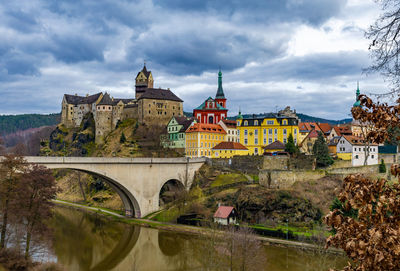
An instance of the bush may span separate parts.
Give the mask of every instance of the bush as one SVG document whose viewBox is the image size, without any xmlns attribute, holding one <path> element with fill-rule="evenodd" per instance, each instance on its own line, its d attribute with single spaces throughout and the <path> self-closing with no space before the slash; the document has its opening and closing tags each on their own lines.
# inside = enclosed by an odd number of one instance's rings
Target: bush
<svg viewBox="0 0 400 271">
<path fill-rule="evenodd" d="M 125 143 L 126 142 L 126 138 L 123 132 L 122 133 L 120 139 L 120 143 Z"/>
<path fill-rule="evenodd" d="M 383 159 L 382 159 L 380 164 L 379 167 L 379 173 L 386 173 L 386 167 Z"/>
<path fill-rule="evenodd" d="M 4 267 L 6 270 L 21 271 L 29 270 L 27 269 L 34 265 L 33 264 L 29 258 L 25 259 L 24 255 L 21 254 L 18 250 L 14 249 L 0 249 L 0 267 Z"/>
</svg>

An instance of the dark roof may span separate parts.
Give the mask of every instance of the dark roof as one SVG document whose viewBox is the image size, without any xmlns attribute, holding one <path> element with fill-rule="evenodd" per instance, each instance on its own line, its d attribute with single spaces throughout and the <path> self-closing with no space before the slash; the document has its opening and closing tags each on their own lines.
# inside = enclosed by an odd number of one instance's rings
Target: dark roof
<svg viewBox="0 0 400 271">
<path fill-rule="evenodd" d="M 342 137 L 338 136 L 335 136 L 337 137 L 334 137 L 329 141 L 328 146 L 337 146 L 338 143 L 340 138 Z"/>
<path fill-rule="evenodd" d="M 178 123 L 179 124 L 183 126 L 180 130 L 179 132 L 181 132 L 181 133 L 186 131 L 189 126 L 193 123 L 194 119 L 193 117 L 189 118 L 184 116 L 177 116 L 179 117 L 174 117 Z"/>
<path fill-rule="evenodd" d="M 227 150 L 248 150 L 247 148 L 240 143 L 236 142 L 229 142 L 225 141 L 227 142 L 221 142 L 211 149 L 216 150 L 222 150 L 220 149 Z"/>
<path fill-rule="evenodd" d="M 144 93 L 140 96 L 138 100 L 143 99 L 151 99 L 164 100 L 168 100 L 182 102 L 184 101 L 182 100 L 174 94 L 171 90 L 161 89 L 147 88 Z"/>
<path fill-rule="evenodd" d="M 128 99 L 114 98 L 116 99 L 112 99 L 112 100 L 114 104 L 115 105 L 121 101 L 125 104 L 127 104 L 134 100 L 135 99 Z"/>
<path fill-rule="evenodd" d="M 285 149 L 285 145 L 281 142 L 280 141 L 276 141 L 264 147 L 264 150 L 268 150 L 283 149 L 283 150 Z"/>
<path fill-rule="evenodd" d="M 113 102 L 108 93 L 105 93 L 102 98 L 98 104 L 99 105 L 113 105 Z"/>
<path fill-rule="evenodd" d="M 146 77 L 147 78 L 148 78 L 151 72 L 152 71 L 147 71 L 147 69 L 145 65 L 144 65 L 143 69 L 139 72 L 138 73 L 136 77 L 142 72 L 143 72 Z"/>
<path fill-rule="evenodd" d="M 90 104 L 95 103 L 102 93 L 101 92 L 96 94 L 84 97 L 84 96 L 73 95 L 65 94 L 64 96 L 68 104 L 78 105 L 79 104 Z"/>
<path fill-rule="evenodd" d="M 393 154 L 397 153 L 397 146 L 395 145 L 387 145 L 383 146 L 378 146 L 378 152 L 384 154 L 384 153 L 389 154 Z"/>
</svg>

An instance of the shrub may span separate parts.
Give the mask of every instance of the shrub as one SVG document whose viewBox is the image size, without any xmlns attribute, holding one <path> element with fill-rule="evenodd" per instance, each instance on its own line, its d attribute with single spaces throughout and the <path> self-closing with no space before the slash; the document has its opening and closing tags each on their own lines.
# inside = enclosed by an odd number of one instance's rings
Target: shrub
<svg viewBox="0 0 400 271">
<path fill-rule="evenodd" d="M 383 159 L 382 159 L 380 164 L 379 167 L 379 173 L 386 173 L 386 167 Z"/>
</svg>

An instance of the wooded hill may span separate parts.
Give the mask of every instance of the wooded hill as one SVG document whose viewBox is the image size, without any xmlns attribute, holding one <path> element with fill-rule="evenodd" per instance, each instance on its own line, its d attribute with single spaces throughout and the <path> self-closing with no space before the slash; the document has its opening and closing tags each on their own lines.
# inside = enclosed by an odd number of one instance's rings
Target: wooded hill
<svg viewBox="0 0 400 271">
<path fill-rule="evenodd" d="M 11 115 L 0 115 L 0 137 L 5 135 L 14 133 L 18 131 L 26 130 L 32 128 L 36 128 L 44 126 L 50 126 L 57 125 L 60 121 L 60 113 L 55 114 L 33 114 Z"/>
</svg>

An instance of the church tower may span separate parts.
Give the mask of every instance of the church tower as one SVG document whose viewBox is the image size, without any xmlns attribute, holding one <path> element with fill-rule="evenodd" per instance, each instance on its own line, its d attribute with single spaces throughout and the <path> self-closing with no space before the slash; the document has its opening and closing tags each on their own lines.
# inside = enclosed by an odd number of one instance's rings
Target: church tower
<svg viewBox="0 0 400 271">
<path fill-rule="evenodd" d="M 362 106 L 360 104 L 359 95 L 360 97 L 359 82 L 357 82 L 356 98 L 356 101 L 353 105 L 353 107 L 358 107 Z"/>
<path fill-rule="evenodd" d="M 221 70 L 219 70 L 218 77 L 218 89 L 216 94 L 215 101 L 224 108 L 226 108 L 226 98 L 225 98 L 222 86 L 222 74 Z"/>
<path fill-rule="evenodd" d="M 135 98 L 137 99 L 149 88 L 153 88 L 154 84 L 154 82 L 151 71 L 148 71 L 146 67 L 146 65 L 145 63 L 143 69 L 139 72 L 138 73 L 135 80 Z"/>
</svg>

